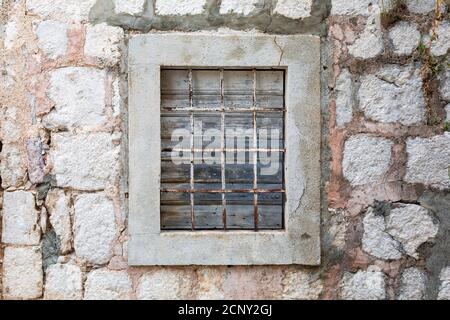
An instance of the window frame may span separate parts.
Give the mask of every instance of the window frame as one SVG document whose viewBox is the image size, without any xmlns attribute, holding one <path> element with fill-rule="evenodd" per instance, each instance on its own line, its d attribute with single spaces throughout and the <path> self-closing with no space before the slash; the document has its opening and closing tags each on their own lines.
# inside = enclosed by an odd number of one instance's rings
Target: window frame
<svg viewBox="0 0 450 320">
<path fill-rule="evenodd" d="M 320 166 L 321 124 L 320 99 L 320 38 L 316 36 L 302 35 L 279 36 L 242 33 L 230 34 L 210 33 L 206 34 L 168 33 L 160 33 L 134 36 L 129 40 L 129 140 L 128 159 L 129 181 L 129 229 L 128 260 L 129 266 L 161 265 L 320 265 Z M 160 87 L 160 69 L 169 67 L 206 68 L 281 68 L 286 69 L 285 92 L 285 145 L 286 149 L 285 168 L 285 179 L 286 197 L 284 214 L 285 230 L 243 231 L 162 231 L 160 225 L 160 180 L 161 160 L 160 115 L 161 94 Z"/>
</svg>

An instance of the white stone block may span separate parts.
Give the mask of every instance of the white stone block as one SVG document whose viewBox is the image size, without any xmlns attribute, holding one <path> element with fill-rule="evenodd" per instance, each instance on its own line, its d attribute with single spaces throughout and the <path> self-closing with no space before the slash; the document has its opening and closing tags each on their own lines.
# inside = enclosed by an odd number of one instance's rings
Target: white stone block
<svg viewBox="0 0 450 320">
<path fill-rule="evenodd" d="M 386 298 L 385 279 L 384 273 L 377 271 L 363 271 L 361 270 L 354 274 L 346 272 L 340 284 L 341 291 L 340 295 L 342 299 L 351 300 L 383 300 Z"/>
<path fill-rule="evenodd" d="M 342 127 L 347 123 L 351 122 L 353 115 L 353 100 L 352 96 L 353 92 L 353 83 L 350 72 L 345 68 L 341 73 L 336 80 L 335 92 L 336 94 L 336 124 L 338 127 Z"/>
<path fill-rule="evenodd" d="M 168 15 L 178 16 L 179 15 L 197 15 L 201 14 L 205 12 L 205 8 L 207 1 L 205 0 L 174 0 L 170 1 L 164 0 L 156 0 L 155 7 L 155 11 L 157 15 L 167 16 Z"/>
<path fill-rule="evenodd" d="M 106 122 L 105 89 L 105 72 L 97 69 L 84 67 L 68 67 L 54 70 L 50 75 L 50 83 L 48 91 L 49 98 L 53 100 L 55 104 L 54 109 L 47 115 L 43 119 L 44 127 L 51 129 L 59 129 L 64 130 L 77 128 L 78 129 L 88 130 L 102 125 Z"/>
<path fill-rule="evenodd" d="M 113 202 L 107 198 L 104 193 L 96 193 L 94 194 L 84 194 L 80 195 L 76 198 L 74 206 L 75 210 L 74 215 L 74 242 L 75 252 L 77 256 L 91 264 L 104 264 L 108 262 L 113 255 L 113 247 L 118 235 Z"/>
<path fill-rule="evenodd" d="M 114 10 L 116 14 L 120 14 L 137 15 L 143 13 L 146 1 L 147 0 L 114 0 L 114 6 L 115 4 Z"/>
<path fill-rule="evenodd" d="M 396 65 L 387 65 L 374 74 L 369 74 L 362 77 L 359 92 L 360 107 L 364 112 L 365 116 L 371 120 L 386 123 L 400 123 L 404 125 L 413 125 L 422 123 L 424 121 L 426 112 L 425 101 L 422 88 L 423 84 L 420 74 L 420 68 L 411 65 L 404 67 Z"/>
<path fill-rule="evenodd" d="M 2 283 L 3 287 L 3 295 L 5 299 L 36 299 L 41 297 L 43 284 L 42 257 L 39 247 L 6 247 L 4 252 L 3 265 L 3 279 Z"/>
<path fill-rule="evenodd" d="M 126 271 L 112 271 L 105 269 L 98 269 L 88 274 L 85 286 L 85 291 L 84 300 L 127 300 L 131 298 L 132 283 L 130 278 Z"/>
<path fill-rule="evenodd" d="M 122 48 L 123 44 L 124 32 L 122 28 L 118 27 L 109 26 L 105 23 L 94 25 L 88 25 L 86 33 L 86 39 L 84 51 L 85 55 L 89 57 L 95 57 L 102 63 L 108 66 L 112 66 L 116 64 L 120 61 Z"/>
<path fill-rule="evenodd" d="M 425 288 L 426 277 L 425 273 L 419 269 L 415 268 L 407 268 L 403 273 L 401 279 L 400 290 L 398 298 L 400 300 L 421 300 L 425 298 L 425 294 L 426 286 Z"/>
<path fill-rule="evenodd" d="M 344 157 L 343 162 L 343 173 L 345 178 L 354 186 L 378 182 L 388 170 L 391 158 L 392 148 L 393 143 L 389 140 L 364 134 L 360 134 L 352 137 L 345 143 Z"/>
<path fill-rule="evenodd" d="M 44 299 L 49 300 L 82 300 L 82 272 L 78 266 L 66 264 L 56 264 L 48 267 L 46 271 Z"/>
<path fill-rule="evenodd" d="M 72 247 L 72 235 L 71 220 L 69 204 L 70 200 L 69 196 L 67 196 L 63 190 L 59 189 L 55 189 L 48 192 L 46 199 L 45 205 L 48 211 L 49 215 L 49 219 L 52 226 L 54 230 L 60 241 L 60 249 L 62 254 L 65 254 L 71 251 Z"/>
<path fill-rule="evenodd" d="M 35 30 L 36 35 L 38 38 L 38 44 L 41 50 L 46 54 L 49 59 L 55 59 L 66 54 L 68 43 L 68 38 L 67 33 L 68 29 L 67 24 L 57 21 L 53 21 L 49 20 L 47 21 L 43 21 L 38 24 Z"/>
<path fill-rule="evenodd" d="M 31 12 L 40 16 L 45 19 L 55 19 L 67 22 L 75 22 L 86 21 L 88 18 L 89 12 L 91 8 L 96 2 L 98 0 L 51 0 L 53 1 L 45 0 L 27 0 L 26 4 L 27 6 L 27 10 Z"/>
<path fill-rule="evenodd" d="M 411 138 L 407 140 L 407 152 L 408 158 L 407 163 L 406 174 L 404 180 L 411 183 L 422 183 L 422 184 L 440 189 L 446 189 L 450 188 L 450 177 L 449 173 L 450 161 L 450 132 L 447 132 L 441 135 L 430 138 Z"/>
<path fill-rule="evenodd" d="M 275 8 L 274 13 L 282 15 L 292 19 L 297 19 L 306 18 L 311 16 L 311 12 L 313 0 L 278 0 Z"/>
<path fill-rule="evenodd" d="M 67 133 L 56 133 L 52 135 L 52 148 L 50 152 L 52 164 L 57 186 L 62 187 L 69 187 L 80 190 L 100 190 L 105 188 L 107 184 L 113 181 L 117 175 L 118 169 L 119 147 L 113 144 L 112 136 L 108 133 L 102 133 L 80 134 L 74 135 Z"/>
<path fill-rule="evenodd" d="M 409 55 L 413 53 L 416 49 L 421 39 L 421 35 L 417 28 L 414 24 L 407 22 L 402 21 L 396 24 L 389 32 L 389 37 L 392 43 L 394 49 L 394 53 L 400 55 Z"/>
<path fill-rule="evenodd" d="M 38 213 L 35 208 L 35 200 L 34 196 L 31 192 L 19 191 L 13 192 L 5 192 L 3 195 L 3 219 L 2 242 L 6 244 L 25 245 L 38 245 L 40 241 L 40 231 L 38 223 Z"/>
</svg>

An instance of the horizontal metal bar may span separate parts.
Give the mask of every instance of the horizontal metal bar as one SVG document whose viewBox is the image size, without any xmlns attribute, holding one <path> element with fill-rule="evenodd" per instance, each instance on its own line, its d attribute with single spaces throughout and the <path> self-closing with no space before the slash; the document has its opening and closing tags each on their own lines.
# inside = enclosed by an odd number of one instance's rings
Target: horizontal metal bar
<svg viewBox="0 0 450 320">
<path fill-rule="evenodd" d="M 202 149 L 193 148 L 195 149 L 172 148 L 162 148 L 162 152 L 215 152 L 282 152 L 280 153 L 287 152 L 285 148 L 281 149 L 277 148 L 278 149 L 257 148 L 257 149 L 252 148 L 246 149 L 242 149 L 238 148 L 234 149 L 226 149 L 228 148 L 222 149 L 223 148 L 211 149 L 208 148 Z"/>
<path fill-rule="evenodd" d="M 225 190 L 219 189 L 178 189 L 164 188 L 160 191 L 166 193 L 207 193 L 218 194 L 241 193 L 260 194 L 271 193 L 283 193 L 287 192 L 283 189 L 223 189 Z"/>
<path fill-rule="evenodd" d="M 284 108 L 227 108 L 226 106 L 224 110 L 220 107 L 205 108 L 197 107 L 190 108 L 188 107 L 161 107 L 162 112 L 163 111 L 182 111 L 191 112 L 189 111 L 196 112 L 222 112 L 220 111 L 229 112 L 252 112 L 256 111 L 259 113 L 263 113 L 267 112 L 268 113 L 284 112 L 287 110 Z"/>
</svg>

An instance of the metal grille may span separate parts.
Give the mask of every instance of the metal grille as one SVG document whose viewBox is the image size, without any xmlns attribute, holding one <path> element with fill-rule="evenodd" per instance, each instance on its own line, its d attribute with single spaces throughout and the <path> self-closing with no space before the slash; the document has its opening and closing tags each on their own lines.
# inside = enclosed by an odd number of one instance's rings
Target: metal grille
<svg viewBox="0 0 450 320">
<path fill-rule="evenodd" d="M 161 230 L 259 230 L 284 228 L 284 160 L 285 156 L 284 133 L 285 104 L 284 97 L 285 70 L 229 69 L 162 69 L 161 74 L 161 138 L 162 142 L 161 193 Z"/>
</svg>

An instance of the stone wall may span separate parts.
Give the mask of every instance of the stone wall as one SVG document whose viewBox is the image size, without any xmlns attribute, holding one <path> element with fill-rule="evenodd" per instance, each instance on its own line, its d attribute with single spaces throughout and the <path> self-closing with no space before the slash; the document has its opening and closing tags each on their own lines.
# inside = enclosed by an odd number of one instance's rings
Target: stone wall
<svg viewBox="0 0 450 320">
<path fill-rule="evenodd" d="M 243 299 L 450 299 L 450 101 L 450 73 L 448 55 L 450 44 L 449 1 L 441 1 L 437 10 L 434 0 L 377 1 L 371 0 L 154 0 L 0 0 L 0 206 L 2 219 L 0 257 L 1 299 L 103 299 L 220 298 Z M 126 160 L 127 128 L 127 82 L 126 67 L 127 39 L 138 33 L 172 31 L 235 32 L 290 34 L 315 34 L 323 37 L 323 157 L 322 263 L 320 267 L 308 268 L 299 266 L 134 268 L 127 267 L 127 183 Z"/>
</svg>

